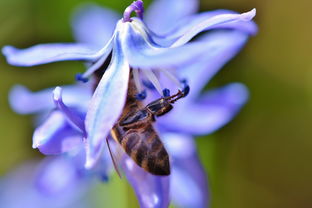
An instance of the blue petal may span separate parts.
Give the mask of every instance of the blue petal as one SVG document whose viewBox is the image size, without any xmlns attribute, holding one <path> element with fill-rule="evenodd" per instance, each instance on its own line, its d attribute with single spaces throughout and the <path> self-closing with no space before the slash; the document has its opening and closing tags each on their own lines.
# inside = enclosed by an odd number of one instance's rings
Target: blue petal
<svg viewBox="0 0 312 208">
<path fill-rule="evenodd" d="M 109 9 L 103 8 L 98 6 L 94 4 L 85 4 L 79 7 L 78 7 L 73 16 L 72 25 L 75 37 L 78 42 L 90 44 L 100 48 L 104 46 L 108 42 L 112 35 L 117 22 L 120 17 L 121 16 Z"/>
<path fill-rule="evenodd" d="M 143 208 L 167 208 L 169 205 L 169 176 L 156 176 L 149 173 L 145 171 L 134 163 L 131 158 L 125 155 L 125 159 L 122 162 L 122 166 L 126 176 L 129 182 L 133 188 L 139 201 L 140 207 Z"/>
<path fill-rule="evenodd" d="M 129 73 L 130 69 L 128 64 L 121 49 L 119 37 L 118 33 L 115 40 L 111 64 L 110 65 L 104 74 L 95 91 L 88 109 L 85 123 L 88 136 L 87 139 L 87 158 L 86 167 L 90 168 L 95 164 L 100 155 L 105 140 L 113 126 L 119 117 L 125 103 L 128 85 Z"/>
<path fill-rule="evenodd" d="M 62 88 L 60 87 L 56 87 L 53 92 L 53 96 L 54 102 L 58 110 L 59 110 L 66 116 L 67 120 L 71 123 L 73 127 L 80 131 L 83 135 L 84 137 L 86 136 L 84 122 L 84 116 L 81 115 L 77 112 L 76 112 L 74 108 L 69 107 L 63 102 L 62 93 Z"/>
<path fill-rule="evenodd" d="M 30 91 L 25 87 L 20 85 L 15 85 L 11 90 L 9 94 L 9 100 L 11 108 L 16 112 L 20 114 L 29 114 L 41 112 L 43 111 L 53 109 L 54 105 L 52 98 L 52 89 L 49 89 L 34 93 Z"/>
<path fill-rule="evenodd" d="M 198 135 L 211 133 L 217 130 L 229 122 L 238 113 L 241 108 L 246 102 L 248 98 L 248 91 L 244 85 L 237 83 L 233 83 L 219 89 L 214 90 L 207 93 L 200 99 L 191 104 L 185 105 L 175 105 L 175 107 L 170 114 L 167 115 L 158 119 L 158 123 L 162 128 L 167 129 L 171 131 L 182 132 Z"/>
<path fill-rule="evenodd" d="M 163 34 L 167 32 L 178 20 L 194 13 L 197 11 L 199 5 L 199 1 L 197 0 L 156 0 L 150 5 L 148 9 L 144 18 L 148 26 L 154 31 L 160 34 Z"/>
<path fill-rule="evenodd" d="M 182 101 L 185 102 L 192 101 L 199 96 L 199 94 L 204 87 L 217 72 L 230 60 L 239 52 L 246 42 L 249 36 L 249 35 L 243 32 L 233 31 L 215 31 L 204 36 L 199 40 L 205 42 L 205 48 L 208 49 L 191 64 L 185 65 L 177 69 L 179 77 L 187 79 L 188 83 L 191 88 L 190 92 L 186 99 Z"/>
<path fill-rule="evenodd" d="M 76 185 L 75 183 L 79 178 L 78 172 L 77 172 L 76 168 L 70 159 L 67 159 L 63 157 L 58 157 L 56 158 L 47 158 L 45 162 L 43 162 L 40 166 L 37 174 L 36 185 L 40 190 L 40 191 L 49 195 L 53 195 L 58 194 L 72 188 L 72 187 Z"/>
<path fill-rule="evenodd" d="M 208 201 L 209 195 L 207 177 L 203 168 L 199 160 L 196 150 L 196 146 L 194 140 L 191 136 L 181 134 L 169 133 L 162 133 L 161 136 L 172 159 L 172 172 L 170 176 L 171 182 L 170 186 L 171 196 L 173 203 L 179 207 L 190 207 L 203 208 L 208 206 Z"/>
<path fill-rule="evenodd" d="M 248 22 L 254 17 L 256 13 L 256 9 L 254 9 L 250 11 L 245 13 L 239 14 L 228 13 L 224 14 L 220 14 L 213 16 L 209 18 L 203 18 L 202 16 L 198 16 L 201 21 L 195 21 L 194 19 L 195 24 L 186 24 L 181 25 L 181 28 L 177 30 L 177 32 L 170 35 L 165 38 L 174 40 L 173 45 L 172 43 L 171 47 L 175 47 L 183 45 L 186 43 L 199 33 L 206 30 L 211 29 L 221 28 L 225 28 L 226 24 L 231 24 L 239 22 Z M 183 33 L 179 32 L 183 30 Z"/>
<path fill-rule="evenodd" d="M 135 68 L 145 69 L 167 67 L 174 67 L 182 65 L 188 62 L 193 62 L 195 58 L 207 50 L 203 42 L 198 42 L 190 43 L 180 47 L 172 48 L 163 48 L 156 44 L 149 38 L 148 34 L 143 32 L 142 30 L 138 30 L 137 28 L 143 29 L 141 23 L 136 19 L 129 23 L 123 23 L 124 29 L 122 38 L 123 42 L 122 46 L 125 52 L 125 54 L 131 66 Z"/>
<path fill-rule="evenodd" d="M 172 37 L 171 38 L 175 36 L 177 37 L 181 36 L 185 33 L 191 28 L 194 27 L 202 22 L 212 18 L 216 18 L 216 16 L 231 14 L 238 14 L 238 13 L 228 10 L 216 10 L 214 11 L 204 12 L 190 16 L 184 18 L 177 22 L 173 28 L 167 35 Z M 220 29 L 233 29 L 241 31 L 252 35 L 256 33 L 258 29 L 256 24 L 252 21 L 229 21 L 231 22 L 220 23 L 222 24 L 217 24 L 213 27 L 207 27 L 206 30 L 215 28 Z"/>
<path fill-rule="evenodd" d="M 9 64 L 19 66 L 31 66 L 43 64 L 60 61 L 73 60 L 77 60 L 88 61 L 92 62 L 98 59 L 102 55 L 98 51 L 89 46 L 80 44 L 73 44 L 67 43 L 69 44 L 63 43 L 65 44 L 42 44 L 38 45 L 25 49 L 18 49 L 11 46 L 6 46 L 1 50 L 6 57 Z"/>
<path fill-rule="evenodd" d="M 74 168 L 69 164 L 61 164 L 58 161 L 54 162 L 50 160 L 44 160 L 39 166 L 39 168 L 37 163 L 27 163 L 7 175 L 9 176 L 2 177 L 0 183 L 0 199 L 1 207 L 10 208 L 19 208 L 23 207 L 40 208 L 44 207 L 47 208 L 66 208 L 70 207 L 81 208 L 86 208 L 91 206 L 84 198 L 84 197 L 89 189 L 83 181 L 71 174 Z M 42 176 L 42 168 L 48 167 L 50 163 L 54 168 L 53 173 L 57 172 L 60 176 L 59 178 L 53 177 L 46 177 L 48 181 L 41 181 L 41 184 L 45 183 L 44 187 L 48 186 L 50 189 L 41 189 L 38 186 L 38 176 Z M 74 176 L 72 180 L 70 175 Z M 50 167 L 47 171 L 51 171 Z M 48 163 L 45 166 L 44 163 Z"/>
<path fill-rule="evenodd" d="M 229 30 L 225 31 L 217 31 L 211 32 L 197 39 L 201 42 L 203 42 L 202 46 L 206 48 L 205 52 L 196 57 L 193 62 L 186 64 L 180 66 L 176 68 L 176 73 L 178 78 L 182 79 L 186 79 L 190 88 L 190 92 L 187 97 L 182 100 L 176 104 L 176 106 L 187 105 L 192 105 L 195 99 L 197 99 L 202 90 L 205 86 L 216 73 L 231 59 L 239 52 L 246 42 L 249 36 L 249 35 L 243 32 Z M 172 92 L 177 92 L 177 85 L 170 79 L 162 73 L 160 73 L 159 78 L 161 84 L 167 88 Z M 148 99 L 150 102 L 156 99 L 158 99 L 159 95 L 158 93 L 149 93 Z"/>
<path fill-rule="evenodd" d="M 52 97 L 53 88 L 49 88 L 38 92 L 33 92 L 29 91 L 26 87 L 19 85 L 15 85 L 11 90 L 9 96 L 9 101 L 12 109 L 16 112 L 20 114 L 30 114 L 37 113 L 50 110 L 54 108 L 54 105 Z M 86 108 L 87 105 L 91 97 L 91 93 L 88 85 L 70 85 L 66 86 L 63 86 L 63 96 L 64 100 L 69 106 L 73 107 L 82 108 Z"/>
<path fill-rule="evenodd" d="M 33 137 L 33 148 L 37 148 L 44 154 L 48 155 L 55 154 L 59 154 L 70 151 L 82 145 L 82 137 L 81 133 L 72 127 L 62 113 L 58 111 L 53 111 L 49 116 L 44 123 L 35 129 Z"/>
</svg>

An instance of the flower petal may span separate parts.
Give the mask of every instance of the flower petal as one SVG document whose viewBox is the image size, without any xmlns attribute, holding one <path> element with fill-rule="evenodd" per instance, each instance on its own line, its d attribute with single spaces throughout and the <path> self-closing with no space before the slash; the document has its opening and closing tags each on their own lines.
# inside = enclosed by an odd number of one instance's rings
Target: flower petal
<svg viewBox="0 0 312 208">
<path fill-rule="evenodd" d="M 196 146 L 194 140 L 191 136 L 181 134 L 169 133 L 162 133 L 161 136 L 172 159 L 172 173 L 170 177 L 171 181 L 170 187 L 171 195 L 174 204 L 180 207 L 194 207 L 198 208 L 203 207 L 207 207 L 208 203 L 209 193 L 208 188 L 208 184 L 205 172 L 199 160 L 196 150 Z"/>
<path fill-rule="evenodd" d="M 82 137 L 80 132 L 75 129 L 70 125 L 65 117 L 62 112 L 57 111 L 53 111 L 49 116 L 44 123 L 35 129 L 33 137 L 33 148 L 37 148 L 44 154 L 48 155 L 59 154 L 70 151 L 82 145 Z"/>
<path fill-rule="evenodd" d="M 58 157 L 53 158 L 48 158 L 43 162 L 39 166 L 37 175 L 36 180 L 36 185 L 40 190 L 40 191 L 49 195 L 54 195 L 69 189 L 72 189 L 76 184 L 77 180 L 79 176 L 76 168 L 72 162 L 70 158 Z"/>
<path fill-rule="evenodd" d="M 73 124 L 71 125 L 82 133 L 84 137 L 86 136 L 84 122 L 84 116 L 79 115 L 74 109 L 69 107 L 63 102 L 62 93 L 62 88 L 60 87 L 56 87 L 53 92 L 53 96 L 54 102 L 58 110 L 60 110 L 66 117 L 70 124 Z"/>
<path fill-rule="evenodd" d="M 169 0 L 171 1 L 165 0 L 156 0 L 149 6 L 145 16 L 144 18 L 148 26 L 154 31 L 160 33 L 166 33 L 176 22 L 177 21 L 186 16 L 190 15 L 194 13 L 198 10 L 199 2 L 198 0 Z"/>
<path fill-rule="evenodd" d="M 75 39 L 79 42 L 93 45 L 96 47 L 101 48 L 108 42 L 112 35 L 118 19 L 120 19 L 120 15 L 111 10 L 106 8 L 100 7 L 94 4 L 85 4 L 79 7 L 78 7 L 73 16 L 72 23 Z"/>
<path fill-rule="evenodd" d="M 215 17 L 220 15 L 237 14 L 239 14 L 230 10 L 214 10 L 216 11 L 212 11 L 204 12 L 186 17 L 182 19 L 176 23 L 173 30 L 166 34 L 172 38 L 173 37 L 177 37 L 181 36 L 189 30 L 189 28 L 195 27 L 197 25 L 204 21 L 208 21 L 208 19 L 215 18 Z M 231 22 L 226 22 L 222 24 L 218 24 L 213 27 L 209 27 L 205 30 L 214 28 L 221 29 L 233 29 L 237 30 L 253 35 L 257 32 L 258 29 L 256 24 L 252 21 L 229 21 Z"/>
<path fill-rule="evenodd" d="M 169 39 L 176 39 L 172 45 L 171 46 L 171 47 L 175 47 L 183 45 L 193 38 L 196 35 L 201 32 L 205 30 L 218 28 L 219 27 L 224 28 L 224 24 L 239 22 L 247 22 L 251 20 L 255 15 L 256 13 L 256 9 L 254 9 L 250 11 L 245 13 L 239 14 L 232 14 L 234 13 L 226 14 L 220 14 L 204 20 L 197 23 L 197 24 L 184 25 L 181 27 L 186 27 L 181 30 L 185 32 L 181 36 L 179 32 L 176 34 L 174 34 L 170 37 L 166 37 Z M 174 38 L 178 35 L 180 37 L 176 38 Z"/>
<path fill-rule="evenodd" d="M 122 112 L 123 107 L 125 103 L 128 85 L 129 73 L 130 69 L 127 61 L 124 56 L 122 49 L 121 51 L 120 41 L 117 34 L 115 40 L 111 64 L 110 65 L 104 74 L 95 91 L 88 109 L 85 123 L 88 136 L 87 139 L 87 156 L 86 167 L 91 168 L 95 163 L 100 155 L 103 144 L 110 131 Z"/>
<path fill-rule="evenodd" d="M 15 85 L 11 90 L 9 96 L 9 101 L 12 109 L 16 112 L 20 114 L 30 114 L 37 113 L 50 110 L 54 108 L 54 105 L 52 97 L 53 88 L 49 88 L 38 92 L 32 92 L 24 86 L 20 85 Z M 63 94 L 64 102 L 73 107 L 82 108 L 86 108 L 87 105 L 91 96 L 90 90 L 86 84 L 84 85 L 73 85 L 63 86 Z"/>
<path fill-rule="evenodd" d="M 142 27 L 141 23 L 136 19 L 129 23 L 124 23 L 124 30 L 122 33 L 123 37 L 121 38 L 123 42 L 122 46 L 124 50 L 130 65 L 135 68 L 146 69 L 148 70 L 152 68 L 155 69 L 156 68 L 179 66 L 191 61 L 193 62 L 195 58 L 207 50 L 204 42 L 198 42 L 190 43 L 180 47 L 172 48 L 164 48 L 159 46 L 155 44 L 147 34 L 137 29 Z"/>
<path fill-rule="evenodd" d="M 78 44 L 72 44 L 68 43 L 60 44 L 54 43 L 56 44 L 42 44 L 38 45 L 25 49 L 18 49 L 11 46 L 7 46 L 3 47 L 2 52 L 6 57 L 9 64 L 17 66 L 32 66 L 54 62 L 60 61 L 73 60 L 77 60 L 88 61 L 92 62 L 99 58 L 102 54 L 97 52 L 99 51 L 91 47 L 86 45 Z"/>
<path fill-rule="evenodd" d="M 211 91 L 207 93 L 199 100 L 191 104 L 185 105 L 176 105 L 170 114 L 167 115 L 158 119 L 158 123 L 162 128 L 167 129 L 171 131 L 183 132 L 196 135 L 207 134 L 217 130 L 229 122 L 237 114 L 240 109 L 246 102 L 248 98 L 248 91 L 244 85 L 237 83 L 233 83 L 224 87 Z"/>
<path fill-rule="evenodd" d="M 199 94 L 204 87 L 217 72 L 230 60 L 239 52 L 246 42 L 249 36 L 249 35 L 243 32 L 235 31 L 216 31 L 203 36 L 200 40 L 205 42 L 207 50 L 201 55 L 191 64 L 185 65 L 177 69 L 178 77 L 185 78 L 188 82 L 188 83 L 191 88 L 190 92 L 186 99 L 182 101 L 185 102 L 192 101 L 199 96 Z"/>
<path fill-rule="evenodd" d="M 37 177 L 41 175 L 39 172 L 43 170 L 34 162 L 29 162 L 11 172 L 6 176 L 1 178 L 0 185 L 0 195 L 1 207 L 10 208 L 19 208 L 23 207 L 40 208 L 44 207 L 47 208 L 68 208 L 66 207 L 85 208 L 90 207 L 90 204 L 83 198 L 89 189 L 87 185 L 81 180 L 71 180 L 69 176 L 72 171 L 70 164 L 66 165 L 54 165 L 54 174 L 56 170 L 61 176 L 60 178 L 50 178 L 44 183 L 50 187 L 57 187 L 55 186 L 61 187 L 61 182 L 67 181 L 69 182 L 68 186 L 64 186 L 63 190 L 54 188 L 55 192 L 43 192 L 36 184 Z M 42 163 L 52 164 L 51 160 L 43 160 L 40 167 L 45 167 Z M 65 176 L 61 175 L 65 173 Z M 49 186 L 47 183 L 51 183 Z"/>
<path fill-rule="evenodd" d="M 156 176 L 149 173 L 145 171 L 134 163 L 131 158 L 125 155 L 125 157 L 122 162 L 122 166 L 126 176 L 129 182 L 133 188 L 137 196 L 141 208 L 167 208 L 169 205 L 169 176 Z"/>
</svg>

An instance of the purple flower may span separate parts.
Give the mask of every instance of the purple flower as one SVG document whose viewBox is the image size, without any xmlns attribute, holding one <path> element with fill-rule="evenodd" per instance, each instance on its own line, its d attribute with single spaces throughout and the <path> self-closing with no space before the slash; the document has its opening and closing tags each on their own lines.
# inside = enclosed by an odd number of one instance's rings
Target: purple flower
<svg viewBox="0 0 312 208">
<path fill-rule="evenodd" d="M 235 28 L 240 28 L 240 23 L 244 24 L 255 16 L 255 10 L 241 14 L 237 14 L 221 11 L 214 14 L 209 13 L 187 17 L 189 13 L 184 7 L 181 12 L 187 12 L 181 14 L 177 11 L 181 17 L 177 24 L 173 24 L 171 32 L 163 35 L 152 33 L 142 20 L 138 18 L 129 18 L 131 11 L 142 11 L 142 2 L 138 1 L 129 6 L 124 13 L 124 18 L 118 21 L 111 37 L 103 48 L 97 49 L 93 45 L 85 43 L 69 44 L 45 44 L 34 46 L 30 48 L 22 50 L 9 46 L 3 47 L 3 52 L 6 56 L 9 63 L 18 66 L 31 66 L 58 61 L 71 60 L 81 60 L 89 62 L 91 65 L 88 69 L 79 79 L 85 80 L 97 70 L 107 59 L 112 51 L 111 63 L 106 70 L 94 93 L 87 112 L 85 123 L 87 134 L 87 140 L 89 149 L 88 153 L 86 167 L 93 167 L 103 148 L 105 139 L 108 135 L 110 130 L 120 115 L 124 106 L 127 92 L 127 85 L 129 77 L 130 68 L 142 71 L 160 93 L 162 92 L 161 87 L 156 78 L 153 70 L 170 72 L 167 70 L 159 70 L 164 69 L 180 67 L 192 62 L 199 56 L 210 51 L 217 46 L 214 42 L 202 41 L 187 42 L 200 32 L 206 30 L 228 27 Z M 146 19 L 153 23 L 158 24 L 167 21 L 157 19 L 165 13 L 164 9 L 170 6 L 170 13 L 174 14 L 177 5 L 172 5 L 162 1 L 157 1 L 152 9 L 159 9 L 157 13 L 152 17 Z M 193 1 L 184 5 L 188 7 L 194 4 Z M 138 8 L 133 9 L 136 5 Z"/>
<path fill-rule="evenodd" d="M 200 96 L 201 89 L 219 69 L 240 50 L 250 35 L 255 34 L 257 28 L 251 20 L 255 14 L 255 9 L 247 13 L 239 14 L 225 10 L 220 10 L 195 14 L 198 4 L 197 0 L 173 1 L 158 0 L 154 2 L 144 15 L 142 1 L 133 2 L 125 11 L 122 19 L 117 22 L 119 16 L 112 12 L 95 6 L 87 6 L 77 11 L 73 23 L 73 28 L 78 44 L 44 44 L 21 50 L 8 45 L 2 49 L 10 64 L 21 66 L 30 66 L 58 61 L 73 60 L 87 61 L 89 67 L 85 73 L 76 77 L 80 80 L 87 81 L 90 76 L 100 71 L 101 67 L 110 59 L 110 63 L 97 85 L 96 89 L 90 100 L 84 94 L 76 85 L 71 93 L 64 88 L 64 103 L 59 88 L 54 91 L 54 100 L 57 108 L 41 126 L 36 129 L 34 136 L 34 147 L 47 154 L 56 154 L 70 151 L 82 145 L 86 146 L 87 159 L 86 167 L 91 168 L 104 156 L 109 154 L 104 141 L 121 113 L 125 103 L 130 69 L 133 73 L 134 81 L 139 92 L 138 99 L 145 98 L 147 102 L 180 90 L 187 92 L 191 86 L 190 94 L 182 101 L 175 105 L 173 112 L 158 120 L 157 125 L 160 135 L 170 154 L 172 162 L 172 175 L 165 177 L 154 176 L 142 170 L 126 156 L 121 162 L 126 176 L 136 191 L 141 207 L 165 207 L 169 205 L 168 184 L 170 179 L 173 192 L 171 196 L 175 203 L 182 207 L 206 207 L 208 191 L 204 172 L 197 155 L 195 145 L 191 135 L 195 135 L 211 133 L 230 121 L 247 99 L 248 93 L 243 85 L 235 83 Z M 40 98 L 48 95 L 47 91 L 34 95 L 34 99 L 25 96 L 25 102 L 30 104 L 19 106 L 15 100 L 22 88 L 18 89 L 11 96 L 12 106 L 20 112 L 28 113 L 51 108 L 50 104 L 40 102 Z M 212 30 L 194 41 L 188 42 L 199 33 L 208 30 Z M 81 96 L 87 98 L 84 105 L 80 105 Z M 137 13 L 138 18 L 129 16 L 133 11 Z M 71 96 L 74 102 L 65 101 Z M 41 104 L 34 107 L 30 103 L 37 103 Z M 150 89 L 146 98 L 146 88 Z M 90 90 L 90 85 L 84 87 Z M 181 79 L 186 78 L 187 82 Z"/>
<path fill-rule="evenodd" d="M 86 200 L 82 200 L 84 195 L 91 189 L 94 183 L 90 183 L 90 181 L 83 179 L 83 177 L 70 158 L 60 157 L 53 157 L 51 158 L 46 158 L 39 163 L 37 162 L 29 162 L 18 168 L 4 177 L 0 178 L 0 202 L 2 207 L 11 208 L 29 207 L 36 208 L 40 208 L 44 207 L 49 208 L 61 208 L 74 207 L 83 208 L 90 207 Z"/>
</svg>

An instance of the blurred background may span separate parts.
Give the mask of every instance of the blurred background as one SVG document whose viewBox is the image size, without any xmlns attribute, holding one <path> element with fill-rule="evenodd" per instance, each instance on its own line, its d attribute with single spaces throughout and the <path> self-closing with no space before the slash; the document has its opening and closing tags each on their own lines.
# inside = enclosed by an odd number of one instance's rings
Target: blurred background
<svg viewBox="0 0 312 208">
<path fill-rule="evenodd" d="M 259 34 L 251 39 L 241 53 L 235 58 L 208 84 L 207 88 L 218 86 L 235 81 L 245 83 L 250 90 L 251 96 L 249 102 L 239 115 L 229 124 L 214 134 L 206 137 L 198 138 L 199 152 L 209 177 L 211 188 L 211 208 L 279 208 L 305 208 L 312 207 L 312 168 L 311 164 L 312 152 L 312 32 L 312 1 L 308 0 L 201 0 L 201 11 L 223 8 L 243 12 L 255 7 L 257 11 L 256 21 L 260 28 Z M 9 66 L 2 56 L 0 62 L 0 128 L 1 132 L 0 147 L 0 176 L 4 176 L 24 162 L 43 157 L 38 151 L 31 148 L 31 142 L 33 127 L 32 117 L 17 115 L 9 108 L 7 97 L 9 89 L 17 83 L 25 85 L 32 90 L 38 90 L 52 86 L 72 83 L 76 73 L 84 71 L 83 64 L 76 62 L 61 62 L 30 68 L 21 68 Z M 73 41 L 69 20 L 73 9 L 85 0 L 55 0 L 51 1 L 33 0 L 0 0 L 0 46 L 10 44 L 21 48 L 30 46 L 37 43 Z M 100 184 L 89 198 L 97 207 L 127 207 L 127 203 L 136 204 L 134 195 L 126 182 L 114 177 L 109 184 Z M 93 0 L 99 4 L 121 12 L 132 0 Z M 144 3 L 150 4 L 150 0 Z"/>
</svg>

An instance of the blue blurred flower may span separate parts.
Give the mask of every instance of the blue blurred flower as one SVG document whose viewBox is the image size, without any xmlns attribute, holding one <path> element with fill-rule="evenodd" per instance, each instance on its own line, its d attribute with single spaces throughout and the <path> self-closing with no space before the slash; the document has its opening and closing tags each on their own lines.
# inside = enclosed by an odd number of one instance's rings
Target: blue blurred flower
<svg viewBox="0 0 312 208">
<path fill-rule="evenodd" d="M 110 64 L 101 79 L 96 85 L 96 89 L 91 99 L 91 92 L 83 93 L 79 86 L 70 87 L 73 91 L 64 89 L 64 103 L 59 88 L 54 91 L 54 98 L 57 108 L 41 126 L 36 129 L 33 140 L 36 147 L 45 154 L 57 154 L 69 151 L 85 144 L 87 155 L 87 167 L 93 167 L 99 159 L 108 154 L 104 141 L 121 113 L 125 102 L 130 69 L 132 70 L 138 92 L 138 98 L 144 99 L 146 89 L 151 89 L 147 95 L 146 102 L 153 100 L 163 95 L 186 87 L 186 82 L 180 80 L 185 77 L 191 90 L 187 98 L 175 106 L 174 111 L 157 121 L 158 130 L 172 158 L 172 173 L 170 177 L 158 177 L 145 172 L 126 157 L 123 161 L 123 166 L 126 176 L 136 191 L 141 207 L 166 207 L 169 202 L 168 190 L 169 178 L 174 191 L 171 196 L 175 203 L 182 207 L 206 207 L 208 191 L 206 177 L 197 155 L 195 145 L 191 135 L 197 135 L 211 133 L 230 121 L 247 99 L 248 93 L 244 86 L 237 83 L 200 95 L 200 91 L 213 75 L 230 59 L 236 54 L 245 43 L 249 36 L 256 33 L 257 27 L 251 20 L 255 14 L 255 10 L 240 15 L 231 11 L 223 10 L 193 14 L 197 9 L 199 3 L 195 0 L 171 1 L 160 0 L 153 2 L 143 19 L 143 7 L 141 1 L 136 1 L 125 10 L 123 19 L 118 21 L 118 15 L 111 11 L 91 5 L 82 8 L 77 11 L 73 21 L 73 28 L 78 44 L 44 44 L 21 50 L 8 45 L 2 49 L 10 64 L 21 66 L 30 66 L 57 61 L 72 60 L 80 60 L 88 62 L 89 68 L 84 74 L 77 76 L 79 80 L 85 81 L 98 70 L 111 58 Z M 20 112 L 28 113 L 50 108 L 53 104 L 47 104 L 47 100 L 43 98 L 49 95 L 48 91 L 33 95 L 43 102 L 24 96 L 24 101 L 29 104 L 20 106 L 21 102 L 17 103 L 16 97 L 22 94 L 19 88 L 11 94 L 11 104 Z M 188 42 L 199 33 L 210 29 L 214 29 L 194 41 Z M 139 18 L 129 17 L 132 11 L 136 12 Z M 84 89 L 93 88 L 88 85 Z M 30 103 L 37 103 L 35 107 Z"/>
<path fill-rule="evenodd" d="M 0 197 L 1 207 L 10 208 L 30 207 L 33 208 L 66 208 L 70 207 L 85 208 L 90 207 L 90 203 L 84 197 L 91 189 L 95 183 L 89 180 L 81 175 L 82 172 L 76 168 L 71 158 L 59 157 L 53 157 L 49 158 L 45 158 L 41 163 L 36 162 L 28 162 L 6 176 L 0 179 Z"/>
</svg>

